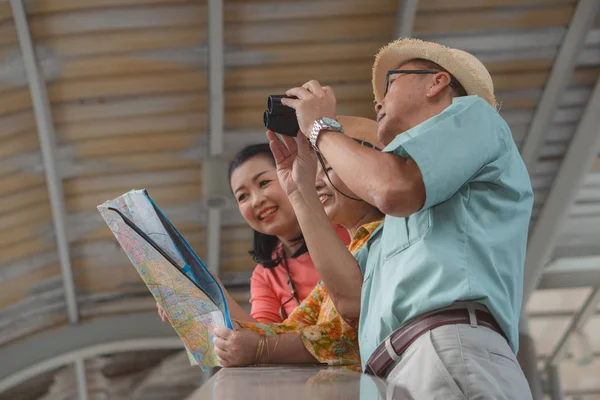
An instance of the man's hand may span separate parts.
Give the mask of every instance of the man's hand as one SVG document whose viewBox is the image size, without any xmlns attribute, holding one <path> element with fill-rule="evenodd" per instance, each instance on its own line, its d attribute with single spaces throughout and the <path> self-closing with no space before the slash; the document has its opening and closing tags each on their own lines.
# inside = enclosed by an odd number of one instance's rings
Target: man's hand
<svg viewBox="0 0 600 400">
<path fill-rule="evenodd" d="M 318 118 L 327 117 L 334 119 L 336 118 L 336 99 L 332 88 L 327 86 L 321 86 L 316 80 L 312 80 L 299 87 L 293 88 L 287 91 L 285 95 L 292 96 L 296 96 L 298 99 L 292 99 L 282 98 L 282 104 L 295 109 L 298 122 L 301 131 L 305 136 L 309 136 L 314 123 Z"/>
<path fill-rule="evenodd" d="M 280 183 L 284 191 L 292 201 L 297 194 L 305 193 L 307 191 L 316 191 L 315 186 L 315 181 L 317 169 L 317 157 L 307 138 L 300 134 L 295 138 L 282 135 L 283 142 L 279 139 L 274 132 L 268 130 L 267 135 L 269 140 L 271 149 L 276 162 L 277 172 Z"/>
<path fill-rule="evenodd" d="M 237 367 L 246 366 L 254 364 L 256 353 L 260 338 L 260 334 L 256 332 L 242 329 L 234 331 L 223 327 L 218 327 L 213 330 L 215 337 L 214 343 L 215 353 L 223 367 Z"/>
</svg>

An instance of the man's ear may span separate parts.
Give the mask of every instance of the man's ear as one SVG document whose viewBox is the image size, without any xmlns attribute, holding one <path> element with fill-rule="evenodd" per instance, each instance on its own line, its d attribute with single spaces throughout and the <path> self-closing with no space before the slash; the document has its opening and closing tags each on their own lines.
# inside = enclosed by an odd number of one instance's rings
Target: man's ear
<svg viewBox="0 0 600 400">
<path fill-rule="evenodd" d="M 449 85 L 451 81 L 449 73 L 443 72 L 438 72 L 433 78 L 428 86 L 426 94 L 427 97 L 432 98 L 436 96 L 442 92 Z"/>
</svg>

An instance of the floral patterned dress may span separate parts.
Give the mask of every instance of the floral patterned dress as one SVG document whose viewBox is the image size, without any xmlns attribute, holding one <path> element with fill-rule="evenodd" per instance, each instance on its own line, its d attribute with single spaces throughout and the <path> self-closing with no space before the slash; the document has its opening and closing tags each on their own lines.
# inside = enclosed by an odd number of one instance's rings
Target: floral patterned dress
<svg viewBox="0 0 600 400">
<path fill-rule="evenodd" d="M 277 335 L 291 332 L 295 332 L 299 334 L 305 346 L 315 359 L 322 363 L 330 365 L 345 365 L 356 371 L 361 372 L 359 347 L 357 336 L 358 322 L 349 322 L 343 319 L 336 310 L 334 305 L 323 282 L 321 280 L 312 291 L 310 295 L 304 300 L 286 320 L 281 323 L 265 323 L 238 322 L 244 328 L 268 335 Z M 379 220 L 360 227 L 347 248 L 354 254 L 367 242 L 372 233 L 384 220 Z"/>
</svg>

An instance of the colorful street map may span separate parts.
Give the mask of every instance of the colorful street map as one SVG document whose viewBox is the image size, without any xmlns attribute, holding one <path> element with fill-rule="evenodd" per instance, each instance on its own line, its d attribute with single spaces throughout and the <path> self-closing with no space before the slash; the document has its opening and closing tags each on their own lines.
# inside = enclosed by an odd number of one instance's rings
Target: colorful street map
<svg viewBox="0 0 600 400">
<path fill-rule="evenodd" d="M 210 330 L 214 327 L 231 327 L 231 321 L 223 290 L 208 269 L 149 196 L 146 190 L 134 190 L 98 206 L 98 210 L 154 297 L 166 313 L 171 324 L 185 345 L 191 363 L 199 366 L 204 369 L 220 365 L 214 351 L 214 337 Z"/>
</svg>

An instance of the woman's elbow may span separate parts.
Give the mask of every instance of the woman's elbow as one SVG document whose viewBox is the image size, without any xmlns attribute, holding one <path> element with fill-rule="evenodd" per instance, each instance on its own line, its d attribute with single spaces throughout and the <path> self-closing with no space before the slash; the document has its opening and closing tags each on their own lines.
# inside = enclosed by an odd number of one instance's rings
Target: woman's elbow
<svg viewBox="0 0 600 400">
<path fill-rule="evenodd" d="M 347 321 L 354 321 L 359 319 L 360 313 L 360 301 L 355 301 L 347 300 L 339 302 L 339 305 L 336 305 L 336 309 L 342 318 Z"/>
</svg>

